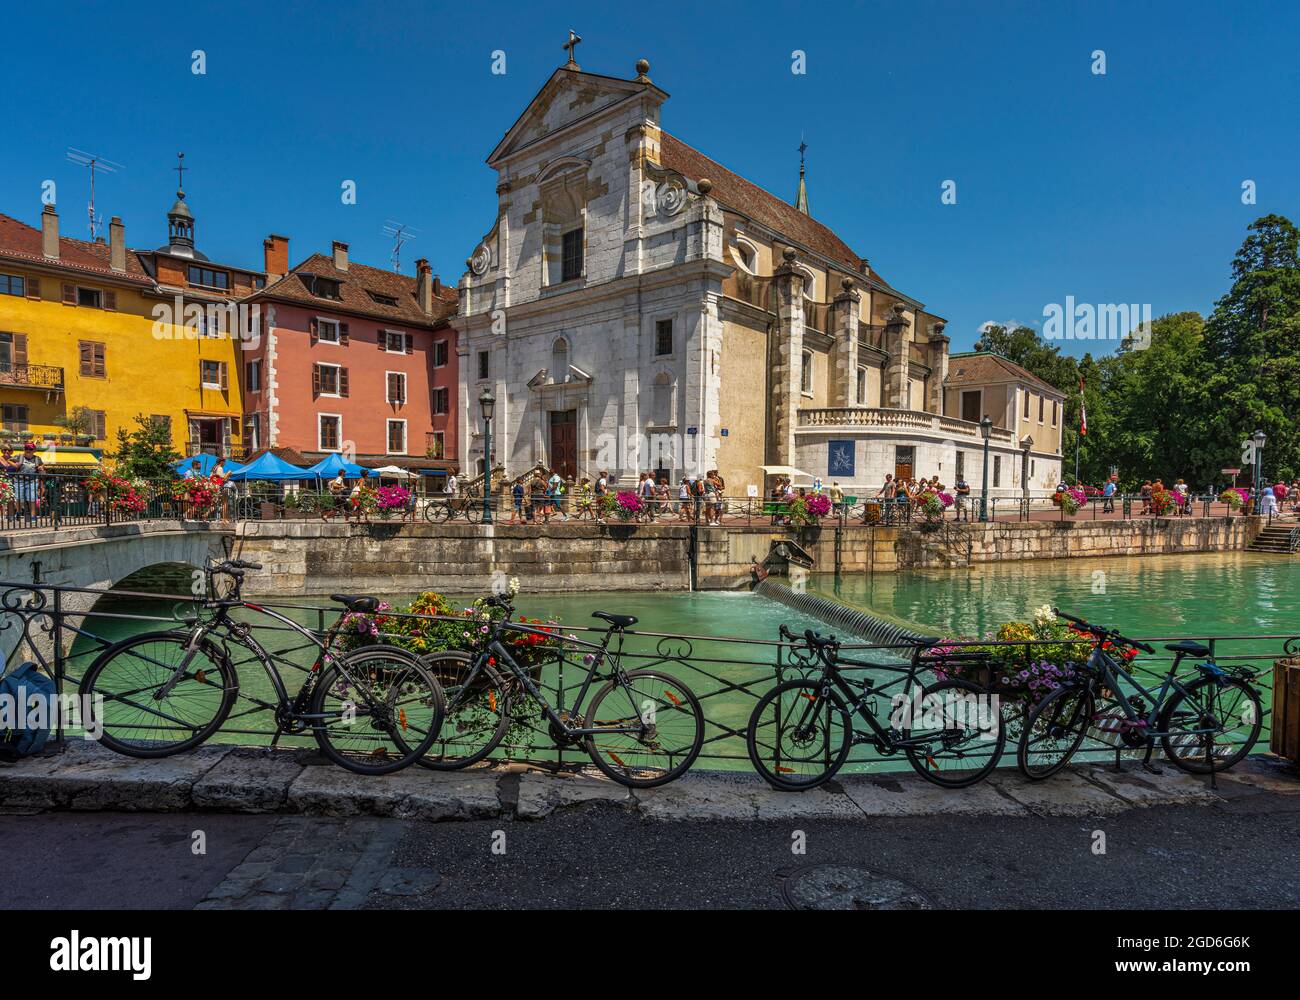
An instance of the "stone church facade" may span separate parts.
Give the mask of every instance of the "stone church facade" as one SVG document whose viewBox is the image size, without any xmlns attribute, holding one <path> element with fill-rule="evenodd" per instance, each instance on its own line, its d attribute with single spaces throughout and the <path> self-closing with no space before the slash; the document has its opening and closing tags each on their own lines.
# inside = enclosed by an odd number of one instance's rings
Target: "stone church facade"
<svg viewBox="0 0 1300 1000">
<path fill-rule="evenodd" d="M 764 191 L 663 130 L 660 111 L 668 95 L 651 81 L 644 60 L 631 80 L 583 72 L 572 60 L 553 74 L 487 159 L 497 174 L 497 217 L 466 263 L 458 317 L 461 461 L 470 475 L 482 468 L 483 442 L 479 397 L 489 388 L 496 399 L 492 463 L 513 475 L 538 464 L 592 479 L 602 471 L 629 485 L 644 470 L 671 478 L 718 468 L 731 496 L 766 487 L 765 468 L 792 467 L 860 492 L 876 489 L 886 473 L 937 476 L 950 485 L 960 471 L 979 490 L 982 446 L 977 415 L 991 416 L 992 493 L 1005 495 L 1054 486 L 1060 473 L 1060 420 L 1031 437 L 1020 417 L 1035 394 L 1060 412 L 1061 394 L 1009 362 L 970 361 L 954 380 L 943 320 L 894 287 L 808 211 L 802 178 L 794 206 Z"/>
</svg>

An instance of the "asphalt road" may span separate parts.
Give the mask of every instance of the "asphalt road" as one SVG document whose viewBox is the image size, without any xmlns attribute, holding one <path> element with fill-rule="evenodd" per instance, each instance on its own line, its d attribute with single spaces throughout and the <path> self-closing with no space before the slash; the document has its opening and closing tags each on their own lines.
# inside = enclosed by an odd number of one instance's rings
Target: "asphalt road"
<svg viewBox="0 0 1300 1000">
<path fill-rule="evenodd" d="M 485 821 L 430 823 L 390 819 L 208 814 L 50 813 L 0 816 L 0 906 L 7 908 L 536 908 L 565 907 L 692 908 L 785 908 L 783 885 L 809 887 L 803 869 L 828 864 L 869 869 L 867 890 L 838 899 L 831 891 L 806 897 L 825 905 L 859 905 L 873 893 L 871 880 L 902 880 L 933 908 L 1227 908 L 1300 909 L 1300 871 L 1294 862 L 1300 838 L 1300 797 L 1260 793 L 1212 806 L 1161 806 L 1100 818 L 933 816 L 859 821 L 649 823 L 602 804 L 559 812 L 540 822 Z"/>
</svg>

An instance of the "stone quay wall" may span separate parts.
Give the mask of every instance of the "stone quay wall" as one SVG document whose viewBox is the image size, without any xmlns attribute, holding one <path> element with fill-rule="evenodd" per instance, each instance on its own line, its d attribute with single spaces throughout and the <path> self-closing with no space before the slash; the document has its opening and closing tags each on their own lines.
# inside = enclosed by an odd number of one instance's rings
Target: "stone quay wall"
<svg viewBox="0 0 1300 1000">
<path fill-rule="evenodd" d="M 685 525 L 432 525 L 420 523 L 327 524 L 319 521 L 246 522 L 238 527 L 236 554 L 264 564 L 265 571 L 247 576 L 248 595 L 321 595 L 346 591 L 388 593 L 433 589 L 451 593 L 485 593 L 495 579 L 517 577 L 528 591 L 686 590 L 692 587 L 692 555 L 695 568 L 694 587 L 703 590 L 734 589 L 749 584 L 751 562 L 764 559 L 779 540 L 795 541 L 814 558 L 813 572 L 885 572 L 915 568 L 967 567 L 984 562 L 1243 550 L 1261 529 L 1256 517 L 952 524 L 934 533 L 888 526 L 824 526 L 802 530 L 771 526 L 696 528 Z"/>
</svg>

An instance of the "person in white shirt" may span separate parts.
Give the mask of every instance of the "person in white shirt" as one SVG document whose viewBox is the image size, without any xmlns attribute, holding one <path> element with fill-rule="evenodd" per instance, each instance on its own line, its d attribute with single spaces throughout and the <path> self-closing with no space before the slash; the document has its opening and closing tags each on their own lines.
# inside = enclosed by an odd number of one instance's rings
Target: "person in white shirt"
<svg viewBox="0 0 1300 1000">
<path fill-rule="evenodd" d="M 455 469 L 449 472 L 445 485 L 445 491 L 447 495 L 454 496 L 458 493 L 459 487 L 458 478 Z"/>
<path fill-rule="evenodd" d="M 563 481 L 557 471 L 552 470 L 551 476 L 547 479 L 553 511 L 558 513 L 562 521 L 569 520 L 567 513 L 561 505 L 564 490 Z"/>
</svg>

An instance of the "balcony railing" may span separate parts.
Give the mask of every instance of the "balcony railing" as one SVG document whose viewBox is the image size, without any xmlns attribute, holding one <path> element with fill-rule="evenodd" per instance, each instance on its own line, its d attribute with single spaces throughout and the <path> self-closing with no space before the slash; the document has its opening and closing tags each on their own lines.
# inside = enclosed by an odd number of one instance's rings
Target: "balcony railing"
<svg viewBox="0 0 1300 1000">
<path fill-rule="evenodd" d="M 959 437 L 981 439 L 979 424 L 972 422 L 922 411 L 885 408 L 844 407 L 836 408 L 801 409 L 797 415 L 800 429 L 827 427 L 862 428 L 877 428 L 885 430 L 927 432 L 941 438 Z M 990 440 L 1002 443 L 1015 443 L 1014 431 L 996 426 L 991 429 Z"/>
<path fill-rule="evenodd" d="M 185 445 L 185 455 L 210 454 L 224 459 L 239 458 L 240 447 L 230 442 L 214 442 L 188 441 Z"/>
<path fill-rule="evenodd" d="M 9 386 L 50 391 L 61 391 L 64 386 L 64 371 L 62 367 L 35 364 L 11 364 L 0 364 L 0 386 Z"/>
</svg>

